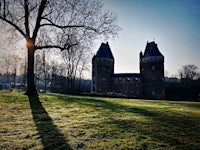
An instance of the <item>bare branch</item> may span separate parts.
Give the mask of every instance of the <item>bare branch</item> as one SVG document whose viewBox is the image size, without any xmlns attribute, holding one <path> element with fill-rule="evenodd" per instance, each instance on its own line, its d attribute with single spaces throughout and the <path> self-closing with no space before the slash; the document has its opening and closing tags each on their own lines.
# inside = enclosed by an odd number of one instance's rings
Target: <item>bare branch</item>
<svg viewBox="0 0 200 150">
<path fill-rule="evenodd" d="M 41 19 L 42 19 L 42 15 L 44 11 L 46 3 L 47 3 L 47 0 L 42 0 L 38 11 L 38 14 L 36 22 L 35 28 L 33 32 L 33 37 L 32 37 L 34 41 L 35 41 L 35 40 L 37 36 L 38 31 L 39 31 Z"/>
<path fill-rule="evenodd" d="M 4 21 L 16 29 L 22 36 L 26 38 L 26 35 L 17 25 L 10 21 L 5 18 L 4 19 L 1 15 L 0 18 L 0 19 Z"/>
<path fill-rule="evenodd" d="M 47 26 L 51 26 L 62 29 L 71 28 L 84 28 L 88 30 L 92 30 L 96 32 L 98 32 L 97 29 L 84 25 L 64 25 L 64 26 L 53 23 L 50 19 L 46 18 L 43 17 L 42 19 L 46 20 L 50 23 L 44 23 L 40 25 L 40 27 Z"/>
<path fill-rule="evenodd" d="M 74 43 L 76 44 L 68 44 L 67 46 L 67 44 L 63 46 L 57 45 L 48 45 L 42 46 L 38 46 L 34 47 L 37 49 L 35 50 L 48 49 L 52 49 L 53 48 L 62 50 L 60 51 L 67 50 L 68 50 L 72 47 L 78 45 L 78 43 Z"/>
<path fill-rule="evenodd" d="M 25 18 L 25 24 L 26 34 L 29 38 L 30 36 L 29 23 L 29 12 L 30 14 L 28 6 L 28 1 L 26 0 L 24 0 L 24 4 Z"/>
</svg>

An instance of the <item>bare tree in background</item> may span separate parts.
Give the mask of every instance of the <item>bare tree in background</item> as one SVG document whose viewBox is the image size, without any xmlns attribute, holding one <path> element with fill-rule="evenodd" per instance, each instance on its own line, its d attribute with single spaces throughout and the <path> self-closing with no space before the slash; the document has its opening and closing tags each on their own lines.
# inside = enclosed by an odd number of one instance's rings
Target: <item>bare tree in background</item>
<svg viewBox="0 0 200 150">
<path fill-rule="evenodd" d="M 46 65 L 46 51 L 44 50 L 42 51 L 37 51 L 36 54 L 35 60 L 35 64 L 34 69 L 35 67 L 35 82 L 37 87 L 38 85 L 38 89 L 43 90 L 41 91 L 46 92 L 47 85 L 48 69 L 49 68 L 47 63 Z"/>
<path fill-rule="evenodd" d="M 73 92 L 73 91 L 75 87 L 75 81 L 79 72 L 83 72 L 84 68 L 85 67 L 81 66 L 85 60 L 84 66 L 85 65 L 89 65 L 86 63 L 87 55 L 91 54 L 88 52 L 90 51 L 86 51 L 90 48 L 79 45 L 77 45 L 67 50 L 62 52 L 62 56 L 64 60 L 66 67 L 67 65 L 66 69 L 67 85 L 67 91 L 65 92 Z M 80 69 L 81 67 L 82 69 L 82 70 Z"/>
<path fill-rule="evenodd" d="M 22 56 L 24 57 L 21 59 L 19 66 L 20 65 L 19 69 L 20 75 L 20 84 L 25 87 L 26 85 L 26 80 L 27 76 L 26 78 L 27 74 L 27 61 L 26 56 Z"/>
<path fill-rule="evenodd" d="M 79 78 L 78 87 L 79 93 L 81 93 L 81 84 L 83 73 L 84 71 L 88 71 L 89 69 L 88 65 L 90 58 L 89 60 L 87 54 L 86 56 L 81 58 L 80 64 L 78 69 L 79 71 L 78 70 L 79 74 Z"/>
<path fill-rule="evenodd" d="M 40 89 L 40 88 L 42 84 L 41 82 L 43 81 L 43 68 L 44 70 L 42 63 L 43 65 L 42 55 L 41 51 L 37 51 L 35 54 L 35 65 L 34 66 L 35 70 L 34 68 L 35 82 L 36 86 Z"/>
<path fill-rule="evenodd" d="M 17 68 L 19 67 L 20 57 L 16 52 L 14 49 L 14 47 L 10 47 L 9 51 L 4 49 L 6 48 L 3 48 L 4 50 L 1 51 L 0 62 L 1 73 L 5 74 L 6 78 L 7 79 L 3 81 L 6 82 L 13 82 L 13 84 L 14 88 L 16 84 Z"/>
<path fill-rule="evenodd" d="M 182 78 L 194 80 L 194 79 L 198 79 L 200 77 L 200 73 L 199 72 L 198 67 L 192 64 L 193 65 L 186 65 L 182 67 L 183 68 L 179 70 L 179 77 Z"/>
<path fill-rule="evenodd" d="M 109 12 L 103 12 L 103 2 L 96 0 L 88 0 L 86 1 L 78 0 L 16 0 L 4 0 L 0 2 L 0 18 L 4 23 L 5 28 L 8 24 L 9 25 L 8 29 L 14 31 L 18 35 L 26 39 L 26 45 L 28 52 L 28 58 L 27 81 L 27 88 L 26 95 L 37 95 L 36 87 L 34 81 L 34 54 L 36 50 L 47 49 L 52 48 L 56 49 L 60 49 L 61 51 L 70 49 L 72 47 L 84 42 L 91 42 L 98 37 L 96 36 L 102 35 L 108 37 L 112 36 L 117 34 L 119 28 L 116 23 L 116 16 Z"/>
<path fill-rule="evenodd" d="M 10 77 L 9 79 L 11 72 L 12 74 L 11 69 L 12 71 L 11 67 L 14 67 L 12 65 L 13 61 L 11 55 L 9 54 L 4 54 L 4 57 L 1 58 L 1 64 L 2 66 L 0 67 L 4 68 L 5 67 L 4 71 L 5 70 L 7 71 L 3 73 L 7 74 L 6 75 L 6 82 L 10 82 Z"/>
</svg>

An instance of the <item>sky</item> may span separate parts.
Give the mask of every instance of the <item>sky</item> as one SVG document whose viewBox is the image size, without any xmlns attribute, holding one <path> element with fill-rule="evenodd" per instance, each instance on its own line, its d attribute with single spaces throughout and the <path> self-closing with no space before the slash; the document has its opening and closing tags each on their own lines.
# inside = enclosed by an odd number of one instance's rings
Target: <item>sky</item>
<svg viewBox="0 0 200 150">
<path fill-rule="evenodd" d="M 118 24 L 122 29 L 119 33 L 118 37 L 114 39 L 109 39 L 108 41 L 109 44 L 115 59 L 115 73 L 139 73 L 139 55 L 140 51 L 144 52 L 147 42 L 155 41 L 157 44 L 160 51 L 165 57 L 165 76 L 173 77 L 178 74 L 178 70 L 184 65 L 192 64 L 197 65 L 200 71 L 200 0 L 105 0 L 104 3 L 105 8 L 115 13 L 118 17 Z M 97 40 L 93 50 L 95 54 L 100 46 L 101 42 L 107 42 L 103 40 Z M 88 77 L 91 78 L 91 73 L 90 71 Z M 25 42 L 21 42 L 23 46 Z"/>
<path fill-rule="evenodd" d="M 175 76 L 178 74 L 178 70 L 182 68 L 183 65 L 192 64 L 196 65 L 200 68 L 200 0 L 105 0 L 104 6 L 115 13 L 118 17 L 118 24 L 122 29 L 119 33 L 118 38 L 108 40 L 111 49 L 115 59 L 115 73 L 139 73 L 139 52 L 142 51 L 144 52 L 147 42 L 155 41 L 157 44 L 160 51 L 165 57 L 165 68 L 166 76 Z M 101 43 L 102 42 L 106 42 L 108 41 L 98 41 L 93 53 L 97 51 Z"/>
</svg>

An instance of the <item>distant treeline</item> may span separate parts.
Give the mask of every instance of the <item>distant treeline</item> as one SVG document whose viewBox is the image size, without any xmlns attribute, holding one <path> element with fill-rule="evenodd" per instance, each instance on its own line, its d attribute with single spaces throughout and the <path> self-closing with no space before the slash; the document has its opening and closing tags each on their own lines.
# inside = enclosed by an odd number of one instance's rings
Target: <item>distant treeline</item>
<svg viewBox="0 0 200 150">
<path fill-rule="evenodd" d="M 47 77 L 45 81 L 44 78 L 37 79 L 36 85 L 38 92 L 46 92 L 46 91 L 58 93 L 62 93 L 79 94 L 90 93 L 90 88 L 91 80 L 84 79 L 78 78 L 70 79 L 67 77 L 54 74 L 52 75 Z M 26 75 L 22 75 L 18 76 L 10 75 L 9 77 L 5 74 L 1 74 L 0 72 L 0 82 L 2 85 L 8 83 L 6 84 L 13 85 L 6 88 L 7 89 L 14 88 L 18 89 L 25 90 L 27 85 L 26 82 Z M 5 86 L 0 86 L 0 89 L 3 89 L 4 87 Z"/>
<path fill-rule="evenodd" d="M 200 79 L 194 80 L 183 78 L 182 77 L 181 82 L 166 82 L 165 85 L 166 99 L 179 100 L 199 100 L 200 98 Z"/>
<path fill-rule="evenodd" d="M 47 76 L 45 81 L 44 82 L 44 78 L 40 78 L 36 83 L 36 85 L 38 92 L 44 92 L 48 91 L 58 93 L 79 94 L 90 94 L 91 92 L 91 80 L 87 79 L 89 80 L 78 78 L 73 78 L 73 79 L 55 74 L 54 74 Z M 183 78 L 179 80 L 181 81 L 179 82 L 165 82 L 165 87 L 166 99 L 173 100 L 200 100 L 200 78 L 195 80 L 187 78 Z M 1 74 L 0 72 L 0 83 L 11 83 L 13 88 L 16 88 L 24 90 L 26 89 L 26 77 L 25 73 L 24 75 L 17 76 L 13 74 L 9 75 L 9 77 L 8 78 L 7 74 Z"/>
</svg>

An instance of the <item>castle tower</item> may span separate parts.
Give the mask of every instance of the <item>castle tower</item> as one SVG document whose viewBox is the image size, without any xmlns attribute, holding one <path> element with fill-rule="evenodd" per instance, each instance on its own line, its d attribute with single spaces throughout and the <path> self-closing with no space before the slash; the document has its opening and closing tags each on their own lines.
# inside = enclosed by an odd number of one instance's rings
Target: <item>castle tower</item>
<svg viewBox="0 0 200 150">
<path fill-rule="evenodd" d="M 109 92 L 111 92 L 112 84 L 112 77 L 114 73 L 114 58 L 112 54 L 112 53 L 107 41 L 106 45 L 105 43 L 102 43 L 99 49 L 92 59 L 92 80 L 91 89 L 93 93 L 98 93 L 105 94 Z"/>
<path fill-rule="evenodd" d="M 146 98 L 151 98 L 158 99 L 165 98 L 164 81 L 164 57 L 159 50 L 156 43 L 154 42 L 152 42 L 148 43 L 147 41 L 147 43 L 144 54 L 143 55 L 141 51 L 140 54 L 140 72 L 143 78 L 143 96 Z"/>
</svg>

